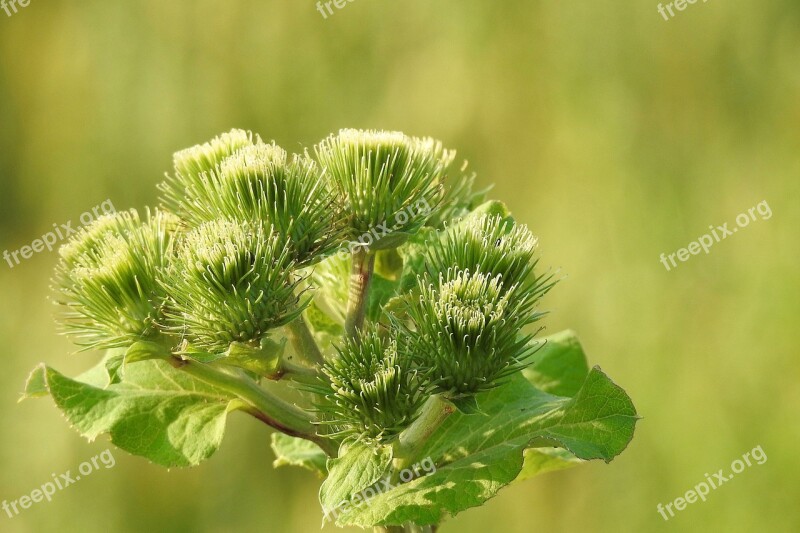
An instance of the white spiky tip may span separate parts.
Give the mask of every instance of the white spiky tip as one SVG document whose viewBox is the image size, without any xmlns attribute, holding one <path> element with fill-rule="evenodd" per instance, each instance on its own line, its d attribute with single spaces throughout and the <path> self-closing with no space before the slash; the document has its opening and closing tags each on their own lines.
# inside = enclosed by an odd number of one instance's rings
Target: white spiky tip
<svg viewBox="0 0 800 533">
<path fill-rule="evenodd" d="M 173 157 L 174 167 L 177 174 L 183 176 L 193 176 L 216 168 L 222 161 L 242 148 L 253 144 L 253 137 L 252 133 L 239 129 L 234 129 L 222 134 L 207 142 L 176 152 Z"/>
<path fill-rule="evenodd" d="M 258 143 L 243 148 L 225 159 L 220 166 L 220 174 L 223 179 L 228 179 L 239 176 L 249 176 L 262 174 L 271 167 L 285 165 L 287 160 L 287 154 L 285 150 L 273 143 L 268 144 L 264 143 Z"/>
<path fill-rule="evenodd" d="M 341 129 L 337 135 L 330 137 L 342 144 L 362 146 L 366 148 L 375 147 L 383 147 L 390 148 L 402 146 L 407 142 L 408 138 L 404 133 L 397 131 L 381 130 Z"/>
<path fill-rule="evenodd" d="M 102 215 L 88 225 L 80 229 L 76 235 L 59 248 L 59 255 L 66 264 L 80 264 L 87 256 L 93 256 L 97 254 L 99 248 L 106 236 L 111 235 L 118 235 L 130 232 L 141 225 L 140 217 L 135 209 Z"/>
<path fill-rule="evenodd" d="M 489 323 L 502 319 L 504 313 L 508 305 L 509 297 L 508 291 L 504 291 L 501 275 L 492 276 L 478 272 L 470 273 L 467 269 L 459 272 L 448 281 L 444 282 L 444 275 L 440 275 L 440 285 L 437 296 L 433 303 L 434 310 L 441 320 L 453 322 L 464 328 L 463 332 L 473 331 L 478 332 Z"/>
</svg>

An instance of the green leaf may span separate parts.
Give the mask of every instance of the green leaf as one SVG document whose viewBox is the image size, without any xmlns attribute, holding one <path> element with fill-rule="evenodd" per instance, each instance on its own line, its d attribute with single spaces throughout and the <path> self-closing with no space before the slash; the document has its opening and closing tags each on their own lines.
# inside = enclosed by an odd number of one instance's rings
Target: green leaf
<svg viewBox="0 0 800 533">
<path fill-rule="evenodd" d="M 313 335 L 321 350 L 326 351 L 331 348 L 333 341 L 338 340 L 344 333 L 344 329 L 342 324 L 338 323 L 321 309 L 315 301 L 314 301 L 305 309 L 304 314 L 307 323 Z"/>
<path fill-rule="evenodd" d="M 376 252 L 374 272 L 390 280 L 397 280 L 402 272 L 403 262 L 401 257 L 396 248 L 386 250 L 381 250 Z"/>
<path fill-rule="evenodd" d="M 392 231 L 392 232 L 369 245 L 369 250 L 378 251 L 392 249 L 398 247 L 408 240 L 408 239 L 412 234 L 407 232 L 399 231 Z"/>
<path fill-rule="evenodd" d="M 46 396 L 48 392 L 45 374 L 43 365 L 38 366 L 32 371 L 27 379 L 25 387 L 21 397 L 19 399 L 20 402 L 26 399 Z"/>
<path fill-rule="evenodd" d="M 460 413 L 467 415 L 474 414 L 485 414 L 481 410 L 475 395 L 468 396 L 463 396 L 450 399 L 450 401 Z"/>
<path fill-rule="evenodd" d="M 111 383 L 104 387 L 68 378 L 44 365 L 37 367 L 29 380 L 29 394 L 40 395 L 46 389 L 69 421 L 82 435 L 91 440 L 107 432 L 116 446 L 133 454 L 145 457 L 162 466 L 188 466 L 197 465 L 216 451 L 223 437 L 227 412 L 240 404 L 232 396 L 186 374 L 159 360 L 149 360 L 127 365 L 122 381 Z M 106 360 L 98 366 L 106 368 Z"/>
<path fill-rule="evenodd" d="M 373 274 L 368 296 L 366 313 L 368 318 L 373 321 L 377 321 L 380 319 L 383 307 L 389 300 L 397 294 L 398 283 L 387 279 L 377 274 Z"/>
<path fill-rule="evenodd" d="M 170 350 L 163 345 L 155 342 L 143 341 L 138 341 L 129 347 L 125 353 L 124 360 L 124 364 L 128 364 L 147 360 L 160 359 L 166 359 L 171 357 Z"/>
<path fill-rule="evenodd" d="M 537 389 L 521 375 L 513 376 L 508 383 L 482 395 L 479 402 L 486 416 L 453 414 L 431 438 L 416 457 L 432 459 L 437 467 L 436 472 L 395 487 L 374 497 L 368 505 L 348 508 L 337 516 L 337 524 L 362 526 L 400 524 L 411 521 L 421 525 L 439 523 L 445 514 L 454 515 L 468 508 L 480 505 L 496 494 L 499 489 L 513 481 L 523 472 L 525 448 L 560 447 L 579 460 L 602 459 L 608 462 L 624 450 L 632 437 L 637 416 L 630 398 L 596 366 L 588 375 L 575 398 L 553 396 Z M 548 461 L 532 455 L 525 477 L 561 466 L 560 462 L 569 462 L 569 456 L 561 454 Z"/>
<path fill-rule="evenodd" d="M 576 394 L 583 384 L 589 372 L 585 356 L 575 332 L 566 330 L 539 340 L 543 345 L 531 358 L 532 364 L 524 370 L 525 377 L 538 388 L 543 391 L 555 395 L 572 397 Z"/>
<path fill-rule="evenodd" d="M 281 359 L 285 351 L 287 339 L 283 338 L 279 341 L 272 340 L 269 336 L 265 336 L 261 340 L 259 349 L 249 345 L 237 342 L 232 342 L 224 357 L 219 360 L 220 363 L 245 369 L 259 376 L 271 377 L 279 375 L 281 371 Z"/>
<path fill-rule="evenodd" d="M 338 458 L 328 460 L 327 467 L 329 474 L 320 489 L 319 498 L 326 518 L 332 513 L 338 512 L 356 493 L 371 486 L 381 479 L 388 469 L 393 459 L 393 454 L 391 446 L 381 446 L 377 447 L 361 441 L 357 441 L 349 443 L 344 443 L 340 450 Z"/>
<path fill-rule="evenodd" d="M 524 451 L 524 462 L 523 467 L 519 475 L 515 478 L 514 482 L 525 480 L 547 472 L 566 469 L 579 465 L 586 461 L 579 459 L 564 449 L 556 448 L 530 448 Z"/>
<path fill-rule="evenodd" d="M 75 378 L 76 380 L 101 388 L 105 388 L 112 384 L 121 382 L 126 348 L 118 348 L 107 351 L 100 363 Z"/>
<path fill-rule="evenodd" d="M 402 274 L 400 276 L 399 292 L 403 293 L 413 289 L 417 284 L 417 276 L 425 273 L 425 253 L 429 247 L 429 243 L 439 238 L 437 230 L 429 227 L 424 227 L 416 234 L 410 238 L 408 242 L 397 250 L 403 260 Z"/>
<path fill-rule="evenodd" d="M 322 477 L 327 474 L 327 456 L 323 450 L 316 444 L 307 440 L 294 437 L 281 433 L 273 433 L 271 437 L 271 445 L 276 457 L 272 465 L 276 468 L 282 466 L 297 466 L 308 469 Z"/>
</svg>

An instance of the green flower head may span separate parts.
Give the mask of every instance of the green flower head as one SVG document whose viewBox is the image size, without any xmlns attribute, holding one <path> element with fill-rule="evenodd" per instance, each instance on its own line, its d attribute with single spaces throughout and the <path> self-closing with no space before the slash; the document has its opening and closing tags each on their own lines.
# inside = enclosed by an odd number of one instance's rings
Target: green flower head
<svg viewBox="0 0 800 533">
<path fill-rule="evenodd" d="M 176 152 L 173 157 L 174 175 L 168 175 L 166 181 L 159 185 L 162 195 L 162 203 L 170 210 L 191 222 L 194 209 L 212 199 L 211 192 L 208 187 L 208 175 L 217 168 L 228 157 L 234 154 L 240 149 L 253 144 L 253 135 L 243 130 L 234 129 L 229 132 L 221 134 L 210 141 Z M 256 141 L 261 140 L 256 137 Z"/>
<path fill-rule="evenodd" d="M 298 264 L 308 264 L 317 261 L 333 250 L 338 245 L 341 234 L 335 199 L 329 184 L 314 161 L 307 156 L 295 155 L 289 158 L 283 149 L 274 144 L 257 143 L 243 149 L 226 159 L 215 174 L 210 175 L 208 182 L 210 188 L 209 201 L 198 208 L 198 219 L 209 220 L 220 217 L 246 221 L 264 221 L 272 225 L 275 232 L 292 244 Z"/>
<path fill-rule="evenodd" d="M 290 248 L 277 234 L 260 224 L 249 224 L 221 219 L 205 223 L 185 235 L 163 282 L 163 287 L 169 294 L 165 325 L 170 332 L 179 334 L 195 349 L 221 355 L 234 342 L 249 343 L 256 347 L 269 330 L 284 325 L 296 317 L 303 310 L 295 291 L 298 281 L 293 273 L 294 265 Z"/>
<path fill-rule="evenodd" d="M 157 322 L 161 315 L 165 294 L 158 282 L 160 270 L 167 265 L 172 250 L 173 234 L 179 224 L 173 215 L 159 211 L 151 216 L 149 210 L 143 222 L 135 210 L 102 216 L 91 225 L 83 229 L 59 250 L 61 256 L 54 281 L 57 290 L 56 303 L 62 306 L 63 312 L 61 316 L 66 332 L 71 333 L 80 346 L 104 348 L 127 346 L 140 339 L 158 335 Z"/>
<path fill-rule="evenodd" d="M 346 339 L 341 347 L 337 349 L 338 355 L 324 366 L 323 371 L 329 380 L 315 389 L 321 399 L 318 407 L 323 415 L 324 424 L 328 425 L 334 434 L 341 436 L 356 436 L 369 439 L 385 441 L 394 437 L 414 421 L 427 395 L 419 372 L 411 367 L 411 359 L 398 352 L 397 342 L 383 336 L 375 329 L 370 329 L 360 340 Z"/>
<path fill-rule="evenodd" d="M 434 241 L 426 253 L 426 267 L 433 280 L 441 274 L 445 274 L 454 267 L 502 276 L 503 286 L 522 285 L 534 281 L 531 274 L 538 261 L 535 256 L 537 245 L 537 239 L 527 228 L 499 215 L 484 215 L 477 217 L 468 217 L 452 225 L 444 231 L 440 239 Z"/>
<path fill-rule="evenodd" d="M 409 137 L 400 132 L 344 129 L 324 140 L 316 148 L 317 158 L 329 174 L 344 199 L 346 214 L 349 219 L 350 237 L 355 239 L 381 226 L 387 226 L 392 233 L 407 234 L 416 232 L 432 214 L 442 197 L 442 185 L 447 169 L 454 157 L 454 152 L 444 149 L 440 142 L 430 138 Z M 393 245 L 399 244 L 395 236 L 392 240 Z"/>
<path fill-rule="evenodd" d="M 453 397 L 476 393 L 494 386 L 498 381 L 523 367 L 526 359 L 532 352 L 531 336 L 521 335 L 521 329 L 541 316 L 533 311 L 533 300 L 525 294 L 515 294 L 519 286 L 504 287 L 502 277 L 464 270 L 456 270 L 440 276 L 438 283 L 423 285 L 418 299 L 411 302 L 407 311 L 412 327 L 400 322 L 400 328 L 406 330 L 399 337 L 420 368 L 431 377 L 437 392 Z"/>
</svg>

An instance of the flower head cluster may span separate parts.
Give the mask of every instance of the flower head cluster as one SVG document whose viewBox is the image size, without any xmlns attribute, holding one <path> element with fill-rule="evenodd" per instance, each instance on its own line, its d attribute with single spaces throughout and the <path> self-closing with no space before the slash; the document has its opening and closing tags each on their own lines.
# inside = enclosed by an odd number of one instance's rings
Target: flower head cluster
<svg viewBox="0 0 800 533">
<path fill-rule="evenodd" d="M 164 204 L 183 218 L 191 219 L 193 209 L 209 200 L 209 192 L 204 186 L 208 176 L 214 170 L 228 157 L 236 153 L 239 149 L 253 144 L 253 135 L 243 130 L 235 129 L 220 135 L 208 142 L 182 150 L 173 155 L 174 175 L 167 176 L 167 180 L 159 186 L 164 196 Z M 261 140 L 256 136 L 257 141 Z"/>
<path fill-rule="evenodd" d="M 541 317 L 534 307 L 549 287 L 548 278 L 534 275 L 537 238 L 506 216 L 479 214 L 471 178 L 447 189 L 445 180 L 455 154 L 433 139 L 411 137 L 399 132 L 345 129 L 325 139 L 310 153 L 295 155 L 240 129 L 175 154 L 173 174 L 160 186 L 165 209 L 141 218 L 134 210 L 101 217 L 62 248 L 56 279 L 65 324 L 81 344 L 91 347 L 128 347 L 141 340 L 158 342 L 159 356 L 176 355 L 199 363 L 235 366 L 275 380 L 289 374 L 315 392 L 319 421 L 332 438 L 354 437 L 391 441 L 418 418 L 423 405 L 433 393 L 454 401 L 485 391 L 525 365 L 535 345 L 524 328 Z M 374 232 L 376 241 L 346 257 L 332 256 L 347 240 Z M 442 230 L 425 246 L 417 240 L 394 252 L 425 224 Z M 334 346 L 337 353 L 326 361 L 313 335 Z M 292 342 L 288 353 L 283 338 L 276 341 L 270 336 L 285 325 Z M 310 300 L 305 291 L 316 291 L 314 311 L 298 320 Z M 395 277 L 374 267 L 393 263 Z M 338 345 L 329 338 L 340 333 L 344 322 L 345 337 Z M 408 207 L 428 206 L 410 216 Z"/>
</svg>

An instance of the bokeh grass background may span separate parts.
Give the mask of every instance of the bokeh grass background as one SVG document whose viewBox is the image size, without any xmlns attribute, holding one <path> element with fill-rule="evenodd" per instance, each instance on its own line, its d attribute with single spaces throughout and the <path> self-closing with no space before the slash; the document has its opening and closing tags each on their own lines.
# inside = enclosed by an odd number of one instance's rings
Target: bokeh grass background
<svg viewBox="0 0 800 533">
<path fill-rule="evenodd" d="M 0 249 L 15 250 L 109 197 L 118 209 L 156 203 L 156 184 L 170 167 L 171 153 L 234 127 L 248 128 L 293 150 L 301 150 L 341 127 L 385 128 L 438 137 L 469 161 L 483 185 L 495 183 L 493 193 L 540 236 L 544 262 L 568 276 L 546 299 L 548 331 L 577 329 L 590 357 L 630 393 L 643 417 L 630 448 L 610 465 L 596 463 L 526 481 L 446 523 L 442 532 L 800 531 L 800 399 L 798 237 L 800 222 L 800 6 L 795 0 L 700 2 L 664 22 L 654 1 L 609 2 L 358 0 L 324 20 L 311 0 L 76 2 L 34 0 L 10 18 L 0 11 Z M 233 415 L 220 453 L 196 469 L 167 471 L 115 449 L 116 467 L 98 472 L 13 518 L 0 513 L 0 530 L 11 532 L 318 532 L 322 516 L 315 498 L 318 481 L 306 471 L 272 468 L 268 429 L 243 415 Z M 29 369 L 42 360 L 68 373 L 93 365 L 97 353 L 71 354 L 72 346 L 56 334 L 47 294 L 56 253 L 41 253 L 12 269 L 0 263 L 0 499 L 13 500 L 110 446 L 105 439 L 89 444 L 68 427 L 49 399 L 16 403 Z M 666 523 L 655 510 L 759 444 L 769 456 Z M 765 199 L 774 213 L 668 272 L 658 260 Z"/>
</svg>

